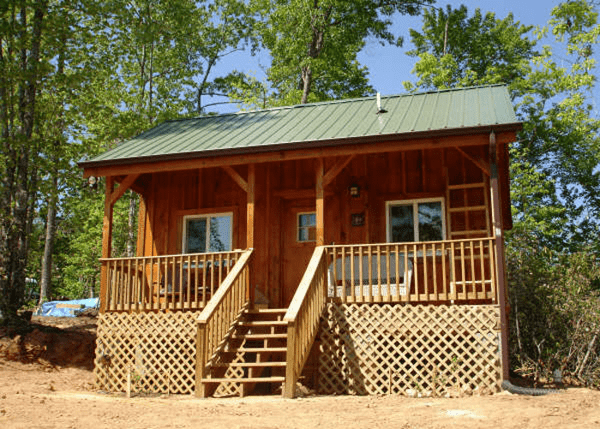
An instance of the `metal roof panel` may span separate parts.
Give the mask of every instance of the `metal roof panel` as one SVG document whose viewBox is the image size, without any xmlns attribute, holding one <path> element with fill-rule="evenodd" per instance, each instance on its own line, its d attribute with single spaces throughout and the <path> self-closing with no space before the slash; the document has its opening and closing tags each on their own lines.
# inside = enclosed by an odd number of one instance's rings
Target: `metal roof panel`
<svg viewBox="0 0 600 429">
<path fill-rule="evenodd" d="M 203 152 L 214 154 L 262 147 L 277 146 L 277 150 L 297 148 L 299 144 L 308 143 L 316 145 L 333 141 L 341 142 L 374 137 L 405 138 L 412 133 L 423 133 L 447 130 L 458 132 L 475 128 L 503 125 L 518 127 L 518 123 L 506 86 L 486 86 L 381 97 L 381 106 L 385 113 L 378 113 L 376 97 L 326 102 L 222 115 L 167 121 L 82 164 L 87 167 L 99 163 L 109 165 L 113 162 L 135 162 L 136 158 L 162 158 L 185 154 L 201 156 Z"/>
</svg>

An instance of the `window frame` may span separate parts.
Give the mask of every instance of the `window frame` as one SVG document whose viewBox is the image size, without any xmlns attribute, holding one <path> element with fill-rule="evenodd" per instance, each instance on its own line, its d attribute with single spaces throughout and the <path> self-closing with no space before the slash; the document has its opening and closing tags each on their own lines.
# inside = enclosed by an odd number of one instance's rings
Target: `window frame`
<svg viewBox="0 0 600 429">
<path fill-rule="evenodd" d="M 225 250 L 230 252 L 233 248 L 233 231 L 234 227 L 233 220 L 233 212 L 219 212 L 217 213 L 211 213 L 188 215 L 183 215 L 182 247 L 182 254 L 188 254 L 187 243 L 187 225 L 189 220 L 200 219 L 207 219 L 207 232 L 210 227 L 210 219 L 220 217 L 229 217 L 230 221 L 230 228 L 228 240 L 230 250 Z M 210 241 L 210 234 L 207 233 L 206 249 L 209 249 Z M 215 253 L 207 251 L 199 253 Z"/>
<path fill-rule="evenodd" d="M 390 207 L 395 206 L 406 205 L 404 206 L 412 205 L 413 222 L 414 228 L 414 241 L 404 243 L 416 243 L 420 242 L 419 238 L 418 207 L 420 203 L 426 203 L 439 202 L 441 206 L 442 232 L 441 242 L 447 239 L 446 222 L 446 214 L 445 199 L 442 197 L 434 197 L 432 198 L 424 198 L 400 200 L 386 201 L 385 209 L 386 219 L 386 238 L 388 243 L 392 243 L 392 233 L 390 213 Z"/>
<path fill-rule="evenodd" d="M 296 226 L 295 233 L 296 243 L 301 243 L 299 244 L 308 243 L 315 243 L 316 241 L 316 211 L 302 211 L 296 213 Z M 315 230 L 315 239 L 313 240 L 307 239 L 309 240 L 300 240 L 300 229 L 303 228 L 309 228 L 313 225 L 311 225 L 307 227 L 301 227 L 300 222 L 300 217 L 303 215 L 314 215 L 315 217 L 315 222 L 314 226 Z"/>
</svg>

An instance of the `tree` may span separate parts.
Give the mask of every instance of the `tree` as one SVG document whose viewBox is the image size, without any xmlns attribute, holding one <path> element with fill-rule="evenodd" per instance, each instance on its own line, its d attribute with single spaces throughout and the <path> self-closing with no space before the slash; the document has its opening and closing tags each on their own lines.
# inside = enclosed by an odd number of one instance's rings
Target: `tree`
<svg viewBox="0 0 600 429">
<path fill-rule="evenodd" d="M 515 23 L 511 15 L 504 19 L 497 19 L 489 12 L 484 17 L 478 9 L 469 19 L 466 7 L 452 10 L 425 13 L 423 32 L 410 31 L 417 48 L 409 54 L 420 58 L 415 67 L 418 80 L 416 84 L 405 83 L 409 89 L 421 88 L 426 89 L 497 83 L 507 83 L 517 106 L 517 114 L 524 123 L 524 129 L 511 149 L 512 195 L 516 231 L 526 231 L 537 236 L 541 243 L 550 246 L 558 246 L 589 242 L 589 237 L 595 237 L 600 226 L 599 191 L 598 123 L 587 97 L 594 85 L 593 69 L 595 64 L 590 53 L 599 38 L 596 14 L 586 0 L 565 2 L 555 8 L 549 26 L 536 34 L 539 39 L 550 31 L 557 37 L 557 43 L 566 43 L 565 56 L 560 61 L 571 65 L 567 68 L 556 62 L 556 57 L 550 47 L 544 47 L 540 53 L 534 51 L 535 42 L 528 39 L 527 32 L 532 28 Z M 442 28 L 444 19 L 449 19 L 447 54 L 442 56 L 443 37 Z"/>
<path fill-rule="evenodd" d="M 516 219 L 528 230 L 534 229 L 522 221 L 529 219 L 538 224 L 551 222 L 555 225 L 539 235 L 541 242 L 556 249 L 576 250 L 582 245 L 600 249 L 600 242 L 597 238 L 600 231 L 600 142 L 599 138 L 600 122 L 589 98 L 595 84 L 595 60 L 591 56 L 600 36 L 600 27 L 597 14 L 589 2 L 580 0 L 563 3 L 553 9 L 548 27 L 540 30 L 539 37 L 551 32 L 556 39 L 556 46 L 565 45 L 565 52 L 558 55 L 547 45 L 541 53 L 532 59 L 533 69 L 518 87 L 522 97 L 518 107 L 521 116 L 524 120 L 524 128 L 512 148 L 513 170 L 517 173 L 527 168 L 534 168 L 533 175 L 513 174 L 515 184 L 513 198 L 515 202 Z M 553 202 L 552 207 L 537 203 L 521 191 L 535 181 L 548 189 L 548 196 Z"/>
<path fill-rule="evenodd" d="M 411 28 L 410 35 L 415 48 L 406 54 L 419 58 L 414 70 L 419 79 L 416 84 L 405 82 L 405 86 L 410 90 L 417 88 L 428 89 L 441 89 L 486 84 L 503 83 L 512 84 L 524 78 L 531 68 L 530 61 L 534 53 L 535 41 L 529 40 L 527 33 L 531 31 L 532 27 L 515 22 L 512 13 L 503 19 L 497 19 L 494 13 L 488 12 L 484 16 L 478 8 L 470 18 L 467 7 L 463 5 L 455 9 L 448 5 L 445 12 L 439 8 L 424 11 L 422 33 Z"/>
<path fill-rule="evenodd" d="M 0 311 L 6 320 L 16 320 L 17 311 L 23 302 L 26 278 L 25 269 L 27 264 L 29 236 L 33 219 L 33 207 L 36 197 L 38 170 L 35 160 L 39 150 L 40 140 L 36 133 L 36 99 L 48 65 L 43 54 L 43 40 L 45 19 L 49 11 L 48 0 L 39 0 L 30 2 L 9 1 L 0 8 L 1 25 L 0 30 L 0 135 L 1 139 L 0 156 Z"/>
<path fill-rule="evenodd" d="M 84 222 L 102 208 L 102 202 L 88 192 L 82 192 L 83 185 L 76 162 L 83 157 L 90 157 L 152 126 L 154 122 L 193 114 L 194 110 L 202 111 L 201 96 L 209 92 L 211 67 L 224 55 L 240 47 L 249 30 L 244 1 L 225 0 L 197 3 L 190 0 L 178 0 L 168 4 L 152 0 L 99 2 L 95 1 L 50 0 L 45 16 L 40 58 L 43 65 L 43 78 L 37 89 L 37 104 L 33 137 L 39 141 L 32 153 L 37 180 L 30 188 L 37 192 L 38 198 L 30 197 L 29 222 L 38 231 L 45 217 L 46 235 L 44 252 L 36 245 L 36 258 L 43 253 L 41 269 L 37 260 L 28 264 L 27 275 L 39 278 L 41 272 L 42 300 L 50 288 L 72 297 L 81 292 L 71 274 L 79 273 L 78 279 L 93 284 L 93 274 L 76 256 L 97 254 L 97 241 L 90 237 Z M 115 242 L 127 237 L 127 250 L 133 252 L 136 226 L 137 196 L 130 191 L 127 227 L 118 229 L 115 234 Z M 71 209 L 83 210 L 89 217 L 72 216 Z M 59 262 L 58 270 L 53 269 L 52 259 Z M 90 229 L 100 237 L 100 231 Z M 117 209 L 124 210 L 120 201 Z M 78 227 L 72 222 L 81 222 Z"/>
<path fill-rule="evenodd" d="M 334 0 L 275 0 L 255 0 L 254 4 L 263 18 L 256 28 L 261 45 L 270 51 L 272 63 L 267 72 L 269 82 L 274 92 L 273 96 L 277 104 L 295 104 L 339 98 L 363 96 L 374 92 L 367 79 L 368 69 L 358 63 L 357 54 L 363 48 L 366 37 L 374 37 L 382 43 L 401 45 L 403 39 L 395 37 L 390 31 L 391 18 L 395 13 L 416 15 L 424 4 L 432 4 L 433 0 L 418 2 L 407 0 L 399 0 L 388 2 L 369 0 L 352 1 Z"/>
</svg>

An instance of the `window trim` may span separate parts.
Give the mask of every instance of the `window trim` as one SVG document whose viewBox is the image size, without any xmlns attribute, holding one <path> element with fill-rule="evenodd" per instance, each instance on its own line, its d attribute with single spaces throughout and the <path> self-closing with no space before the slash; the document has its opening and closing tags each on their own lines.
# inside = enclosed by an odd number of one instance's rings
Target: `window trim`
<svg viewBox="0 0 600 429">
<path fill-rule="evenodd" d="M 414 243 L 420 242 L 419 239 L 418 216 L 418 205 L 421 203 L 440 202 L 441 206 L 442 230 L 442 241 L 447 239 L 446 222 L 446 214 L 445 199 L 442 197 L 436 197 L 432 198 L 428 198 L 410 199 L 402 200 L 386 201 L 385 209 L 386 223 L 386 239 L 388 243 L 392 243 L 392 232 L 390 214 L 390 210 L 391 206 L 404 205 L 413 205 L 413 220 L 415 227 L 415 239 Z"/>
<path fill-rule="evenodd" d="M 295 233 L 296 243 L 315 243 L 316 241 L 316 211 L 301 211 L 296 213 L 296 226 Z M 315 215 L 315 226 L 314 224 L 315 232 L 315 240 L 300 240 L 300 236 L 299 232 L 301 227 L 300 224 L 300 216 L 302 215 Z"/>
<path fill-rule="evenodd" d="M 190 215 L 184 215 L 183 218 L 182 248 L 182 254 L 188 254 L 187 243 L 187 224 L 188 220 L 199 219 L 203 218 L 207 219 L 219 217 L 229 217 L 230 221 L 230 225 L 229 238 L 230 249 L 233 249 L 233 231 L 234 227 L 233 222 L 233 212 L 220 212 L 218 213 L 210 213 Z M 206 245 L 208 250 L 209 244 L 210 234 L 207 234 L 207 241 Z M 212 253 L 207 251 L 202 253 Z"/>
</svg>

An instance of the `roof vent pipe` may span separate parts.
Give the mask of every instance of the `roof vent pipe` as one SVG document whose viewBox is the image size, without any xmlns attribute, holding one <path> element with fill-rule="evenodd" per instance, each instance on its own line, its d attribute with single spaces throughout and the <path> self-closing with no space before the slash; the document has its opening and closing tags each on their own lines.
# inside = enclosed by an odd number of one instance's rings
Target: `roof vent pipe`
<svg viewBox="0 0 600 429">
<path fill-rule="evenodd" d="M 381 96 L 379 92 L 377 92 L 377 114 L 385 113 L 388 111 L 384 109 L 382 109 L 381 104 Z"/>
</svg>

